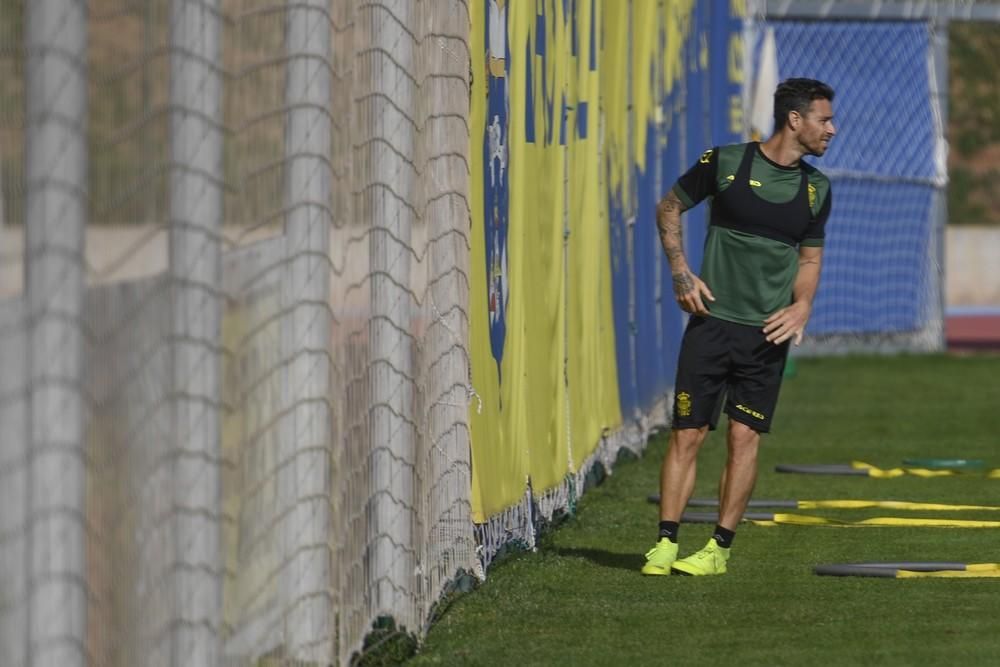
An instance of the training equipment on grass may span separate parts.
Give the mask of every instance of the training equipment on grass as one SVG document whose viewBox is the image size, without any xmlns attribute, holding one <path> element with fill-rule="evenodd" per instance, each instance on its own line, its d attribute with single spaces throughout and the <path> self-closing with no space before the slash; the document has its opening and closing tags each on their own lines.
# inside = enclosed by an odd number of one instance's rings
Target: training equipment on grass
<svg viewBox="0 0 1000 667">
<path fill-rule="evenodd" d="M 849 464 L 780 464 L 775 466 L 775 471 L 782 473 L 816 474 L 858 476 L 864 476 L 883 479 L 900 477 L 907 475 L 925 478 L 940 477 L 959 475 L 982 476 L 983 472 L 978 472 L 973 468 L 958 469 L 954 468 L 946 468 L 937 469 L 916 467 L 883 469 L 861 461 L 853 461 Z M 1000 468 L 984 473 L 988 479 L 1000 479 Z"/>
<path fill-rule="evenodd" d="M 761 526 L 784 525 L 850 527 L 877 526 L 882 527 L 928 527 L 951 528 L 1000 528 L 1000 521 L 953 519 L 884 517 L 876 517 L 853 521 L 833 519 L 811 515 L 786 513 L 746 512 L 742 521 Z M 680 521 L 688 523 L 715 523 L 718 519 L 718 514 L 714 512 L 684 512 Z"/>
<path fill-rule="evenodd" d="M 789 500 L 750 500 L 747 507 L 757 507 L 803 509 L 797 504 L 801 501 Z M 687 502 L 689 507 L 718 507 L 718 499 L 691 499 Z M 647 497 L 648 502 L 655 504 L 660 504 L 660 494 L 652 494 Z"/>
<path fill-rule="evenodd" d="M 681 517 L 681 523 L 700 523 L 713 524 L 718 522 L 718 514 L 715 512 L 684 512 Z M 766 522 L 771 523 L 776 515 L 772 513 L 760 512 L 745 512 L 742 521 L 751 523 Z"/>
<path fill-rule="evenodd" d="M 868 476 L 867 470 L 855 468 L 849 464 L 780 464 L 775 466 L 775 472 L 785 473 L 832 475 Z"/>
<path fill-rule="evenodd" d="M 749 501 L 748 507 L 787 508 L 804 510 L 819 509 L 870 509 L 875 508 L 911 511 L 1000 511 L 1000 506 L 952 504 L 889 500 L 858 500 L 850 499 L 816 500 L 758 499 Z M 718 507 L 719 503 L 717 499 L 695 499 L 688 500 L 688 507 Z M 658 504 L 661 496 L 653 494 L 648 497 L 649 502 Z"/>
<path fill-rule="evenodd" d="M 890 562 L 880 563 L 835 564 L 816 565 L 813 573 L 823 576 L 843 576 L 893 578 L 955 578 L 1000 577 L 1000 563 L 975 563 L 925 562 Z"/>
<path fill-rule="evenodd" d="M 903 460 L 903 465 L 911 467 L 940 470 L 941 469 L 966 470 L 982 470 L 985 466 L 985 461 L 978 459 L 944 458 L 908 458 Z"/>
</svg>

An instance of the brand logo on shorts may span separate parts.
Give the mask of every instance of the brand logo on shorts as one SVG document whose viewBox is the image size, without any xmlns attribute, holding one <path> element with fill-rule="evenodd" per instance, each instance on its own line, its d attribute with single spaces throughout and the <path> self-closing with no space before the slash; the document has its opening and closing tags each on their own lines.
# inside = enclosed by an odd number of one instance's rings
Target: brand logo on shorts
<svg viewBox="0 0 1000 667">
<path fill-rule="evenodd" d="M 766 416 L 759 412 L 747 407 L 742 404 L 737 404 L 736 407 L 739 410 L 756 418 L 760 420 L 765 420 Z"/>
<path fill-rule="evenodd" d="M 691 415 L 691 396 L 686 392 L 680 392 L 676 398 L 676 408 L 678 416 L 686 417 Z"/>
</svg>

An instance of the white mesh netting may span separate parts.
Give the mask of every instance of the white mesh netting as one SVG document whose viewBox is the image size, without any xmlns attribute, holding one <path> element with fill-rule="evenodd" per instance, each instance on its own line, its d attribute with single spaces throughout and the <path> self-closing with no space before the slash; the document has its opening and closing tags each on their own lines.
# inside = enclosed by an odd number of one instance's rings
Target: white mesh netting
<svg viewBox="0 0 1000 667">
<path fill-rule="evenodd" d="M 469 16 L 463 0 L 1 0 L 0 17 L 2 227 L 0 289 L 0 495 L 0 665 L 253 665 L 263 658 L 298 664 L 347 663 L 380 615 L 419 635 L 447 583 L 476 564 L 468 496 L 467 351 Z"/>
</svg>

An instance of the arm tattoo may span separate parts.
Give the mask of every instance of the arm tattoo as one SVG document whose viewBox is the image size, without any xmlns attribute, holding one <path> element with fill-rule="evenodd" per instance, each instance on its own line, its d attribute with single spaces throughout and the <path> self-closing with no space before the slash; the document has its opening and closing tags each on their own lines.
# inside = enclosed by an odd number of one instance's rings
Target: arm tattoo
<svg viewBox="0 0 1000 667">
<path fill-rule="evenodd" d="M 669 192 L 657 205 L 657 211 L 656 220 L 660 238 L 666 255 L 672 267 L 677 270 L 683 267 L 684 261 L 680 215 L 684 208 L 682 203 L 673 192 Z"/>
<path fill-rule="evenodd" d="M 686 271 L 678 273 L 672 275 L 675 294 L 679 296 L 687 294 L 694 290 L 694 283 L 690 273 Z"/>
</svg>

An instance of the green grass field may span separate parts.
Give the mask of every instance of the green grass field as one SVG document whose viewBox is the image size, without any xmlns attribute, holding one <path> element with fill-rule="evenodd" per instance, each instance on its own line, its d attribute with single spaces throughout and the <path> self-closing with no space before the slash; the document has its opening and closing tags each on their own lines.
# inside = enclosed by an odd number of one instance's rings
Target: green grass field
<svg viewBox="0 0 1000 667">
<path fill-rule="evenodd" d="M 743 524 L 736 535 L 728 575 L 713 578 L 641 577 L 642 555 L 655 541 L 657 510 L 646 497 L 658 491 L 658 472 L 667 437 L 656 436 L 641 459 L 619 465 L 612 476 L 584 496 L 575 516 L 545 534 L 537 552 L 514 554 L 489 569 L 487 582 L 448 605 L 411 664 L 418 665 L 809 665 L 995 665 L 1000 644 L 1000 579 L 887 579 L 818 577 L 810 569 L 817 563 L 903 560 L 1000 562 L 1000 529 L 758 526 Z M 982 458 L 990 468 L 1000 467 L 1000 356 L 799 359 L 797 376 L 785 382 L 773 433 L 763 441 L 755 499 L 888 499 L 1000 506 L 1000 479 L 973 477 L 875 479 L 773 473 L 778 463 L 837 463 L 860 459 L 881 467 L 899 466 L 904 458 Z M 721 430 L 710 437 L 701 454 L 696 497 L 713 497 L 726 450 Z M 846 519 L 880 516 L 941 517 L 1000 520 L 1000 512 L 930 512 L 810 510 L 810 514 Z M 679 533 L 682 555 L 701 547 L 709 537 L 712 525 L 687 524 Z"/>
</svg>

